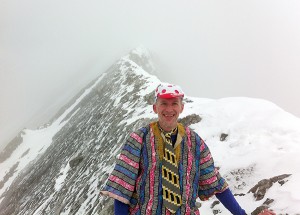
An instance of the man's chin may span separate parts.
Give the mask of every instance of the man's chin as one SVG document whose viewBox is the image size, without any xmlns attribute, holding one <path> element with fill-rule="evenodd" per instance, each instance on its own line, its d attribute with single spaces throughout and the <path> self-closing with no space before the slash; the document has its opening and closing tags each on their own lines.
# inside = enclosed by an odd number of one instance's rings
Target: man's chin
<svg viewBox="0 0 300 215">
<path fill-rule="evenodd" d="M 164 122 L 163 125 L 164 128 L 163 129 L 171 130 L 175 128 L 177 125 L 177 121 L 176 123 L 172 122 L 168 123 L 169 122 Z"/>
</svg>

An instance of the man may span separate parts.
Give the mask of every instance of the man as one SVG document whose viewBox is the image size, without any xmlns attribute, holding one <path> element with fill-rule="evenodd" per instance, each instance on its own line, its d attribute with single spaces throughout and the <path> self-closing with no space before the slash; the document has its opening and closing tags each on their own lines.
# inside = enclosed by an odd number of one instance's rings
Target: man
<svg viewBox="0 0 300 215">
<path fill-rule="evenodd" d="M 185 215 L 199 214 L 199 211 L 195 204 L 197 196 L 202 200 L 206 200 L 215 194 L 220 201 L 232 214 L 239 215 L 245 215 L 246 213 L 239 205 L 229 189 L 226 181 L 221 176 L 214 165 L 213 159 L 207 146 L 197 133 L 179 123 L 178 118 L 184 108 L 183 100 L 184 94 L 180 87 L 172 84 L 160 84 L 155 91 L 155 102 L 153 105 L 153 110 L 158 116 L 158 121 L 149 124 L 135 132 L 131 133 L 124 146 L 113 171 L 110 176 L 104 189 L 101 193 L 109 196 L 115 198 L 115 214 L 131 214 L 154 215 L 168 214 Z M 274 215 L 274 213 L 267 210 L 264 214 Z"/>
</svg>

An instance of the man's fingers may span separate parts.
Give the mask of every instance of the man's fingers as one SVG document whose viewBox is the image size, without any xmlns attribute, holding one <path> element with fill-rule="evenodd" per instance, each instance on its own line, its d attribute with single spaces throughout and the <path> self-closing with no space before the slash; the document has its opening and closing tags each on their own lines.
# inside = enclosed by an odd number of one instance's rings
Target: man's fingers
<svg viewBox="0 0 300 215">
<path fill-rule="evenodd" d="M 260 215 L 276 215 L 276 213 L 270 210 L 266 209 L 265 209 L 258 214 Z"/>
</svg>

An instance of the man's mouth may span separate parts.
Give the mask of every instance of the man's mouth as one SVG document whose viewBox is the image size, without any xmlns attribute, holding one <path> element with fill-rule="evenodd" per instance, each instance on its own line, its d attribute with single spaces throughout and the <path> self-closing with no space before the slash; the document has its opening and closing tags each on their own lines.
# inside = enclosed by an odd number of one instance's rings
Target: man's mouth
<svg viewBox="0 0 300 215">
<path fill-rule="evenodd" d="M 176 115 L 174 114 L 163 114 L 163 116 L 169 118 L 170 117 L 174 117 Z"/>
</svg>

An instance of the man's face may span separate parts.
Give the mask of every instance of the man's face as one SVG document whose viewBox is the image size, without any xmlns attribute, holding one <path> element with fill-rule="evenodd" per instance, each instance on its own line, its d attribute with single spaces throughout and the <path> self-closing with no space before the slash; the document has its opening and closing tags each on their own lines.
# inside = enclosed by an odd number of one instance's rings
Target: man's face
<svg viewBox="0 0 300 215">
<path fill-rule="evenodd" d="M 166 131 L 170 131 L 176 127 L 177 125 L 177 121 L 180 113 L 182 113 L 184 106 L 182 102 L 182 98 L 177 97 L 179 98 L 169 98 L 171 99 L 157 98 L 157 102 L 153 105 L 153 109 L 156 114 L 158 114 L 158 118 L 161 128 L 165 130 Z"/>
</svg>

